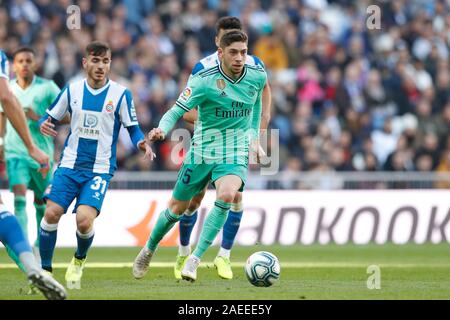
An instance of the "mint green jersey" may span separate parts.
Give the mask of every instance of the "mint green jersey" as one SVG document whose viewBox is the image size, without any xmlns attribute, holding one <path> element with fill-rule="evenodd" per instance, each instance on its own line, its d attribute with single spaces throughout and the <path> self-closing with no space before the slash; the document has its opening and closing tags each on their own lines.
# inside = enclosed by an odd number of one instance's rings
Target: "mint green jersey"
<svg viewBox="0 0 450 320">
<path fill-rule="evenodd" d="M 60 91 L 59 87 L 51 80 L 44 79 L 35 75 L 31 84 L 26 89 L 22 89 L 17 83 L 15 79 L 10 80 L 10 86 L 14 94 L 17 98 L 25 111 L 29 108 L 33 110 L 39 117 L 45 114 L 47 108 L 51 105 L 58 95 Z M 6 159 L 11 158 L 19 158 L 26 159 L 33 163 L 38 167 L 38 164 L 30 157 L 26 148 L 22 140 L 10 122 L 7 121 L 5 140 L 5 153 Z M 54 151 L 54 139 L 51 137 L 46 137 L 40 133 L 38 122 L 27 118 L 27 123 L 33 140 L 37 146 L 52 158 Z"/>
<path fill-rule="evenodd" d="M 245 65 L 242 75 L 237 79 L 232 79 L 225 74 L 220 64 L 200 72 L 190 77 L 187 86 L 178 98 L 174 107 L 179 107 L 186 112 L 198 106 L 198 120 L 195 126 L 191 147 L 186 159 L 195 163 L 221 163 L 246 164 L 248 160 L 248 151 L 250 139 L 258 135 L 261 116 L 261 96 L 266 83 L 267 77 L 266 73 L 262 67 Z"/>
</svg>

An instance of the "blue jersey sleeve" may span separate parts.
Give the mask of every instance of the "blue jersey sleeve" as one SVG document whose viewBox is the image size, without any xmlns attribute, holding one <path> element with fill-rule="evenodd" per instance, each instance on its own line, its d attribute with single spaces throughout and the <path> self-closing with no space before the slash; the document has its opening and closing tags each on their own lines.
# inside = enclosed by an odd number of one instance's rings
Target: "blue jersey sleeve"
<svg viewBox="0 0 450 320">
<path fill-rule="evenodd" d="M 9 63 L 5 53 L 4 52 L 0 50 L 0 77 L 6 78 L 8 81 L 9 77 Z"/>
<path fill-rule="evenodd" d="M 194 67 L 192 70 L 191 74 L 194 75 L 198 73 L 199 72 L 204 69 L 204 65 L 200 62 L 198 62 Z"/>
<path fill-rule="evenodd" d="M 134 125 L 127 127 L 127 129 L 128 131 L 133 144 L 137 149 L 138 147 L 138 143 L 143 140 L 145 139 L 145 137 L 142 131 L 139 126 L 140 125 Z"/>
<path fill-rule="evenodd" d="M 126 89 L 124 93 L 124 96 L 121 101 L 121 105 L 118 107 L 120 108 L 119 113 L 121 121 L 124 127 L 126 127 L 138 125 L 137 117 L 135 108 L 131 92 L 130 90 Z"/>
<path fill-rule="evenodd" d="M 260 66 L 265 69 L 265 66 L 263 62 L 256 56 L 252 56 L 254 60 L 255 64 L 255 65 Z"/>
</svg>

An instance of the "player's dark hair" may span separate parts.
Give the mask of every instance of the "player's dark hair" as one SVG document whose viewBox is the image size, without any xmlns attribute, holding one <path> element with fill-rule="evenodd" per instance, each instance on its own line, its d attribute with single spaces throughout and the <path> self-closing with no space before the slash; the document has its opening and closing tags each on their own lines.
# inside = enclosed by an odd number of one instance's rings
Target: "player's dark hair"
<svg viewBox="0 0 450 320">
<path fill-rule="evenodd" d="M 85 52 L 86 56 L 92 55 L 95 56 L 102 56 L 111 51 L 111 50 L 108 44 L 105 43 L 100 41 L 93 41 L 87 45 Z"/>
<path fill-rule="evenodd" d="M 230 16 L 226 16 L 219 19 L 216 24 L 216 35 L 218 35 L 220 30 L 230 30 L 235 29 L 242 30 L 242 26 L 241 21 L 236 17 Z"/>
<path fill-rule="evenodd" d="M 19 53 L 26 52 L 32 53 L 33 55 L 37 55 L 36 54 L 33 48 L 25 46 L 21 47 L 20 47 L 13 52 L 12 59 L 14 60 L 15 58 Z"/>
<path fill-rule="evenodd" d="M 223 49 L 235 42 L 247 42 L 248 40 L 248 36 L 243 31 L 237 30 L 235 31 L 231 31 L 224 34 L 220 41 L 220 47 Z"/>
</svg>

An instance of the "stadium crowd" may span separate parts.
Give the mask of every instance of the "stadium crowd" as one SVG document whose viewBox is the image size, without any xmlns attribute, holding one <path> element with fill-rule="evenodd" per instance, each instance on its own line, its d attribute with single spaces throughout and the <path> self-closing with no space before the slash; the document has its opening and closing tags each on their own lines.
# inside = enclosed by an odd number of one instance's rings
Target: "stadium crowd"
<svg viewBox="0 0 450 320">
<path fill-rule="evenodd" d="M 449 66 L 450 32 L 450 1 L 440 0 L 353 1 L 349 0 L 196 0 L 189 1 L 125 0 L 76 1 L 81 13 L 81 29 L 68 29 L 67 24 L 67 8 L 74 3 L 69 0 L 0 0 L 0 46 L 8 55 L 23 44 L 36 49 L 39 67 L 38 74 L 54 80 L 60 87 L 82 76 L 81 60 L 85 46 L 93 39 L 108 42 L 112 49 L 112 78 L 131 88 L 139 120 L 144 133 L 156 126 L 165 110 L 171 106 L 183 88 L 194 64 L 203 57 L 214 52 L 215 23 L 220 16 L 232 15 L 240 18 L 249 37 L 249 50 L 264 62 L 269 76 L 273 96 L 270 128 L 280 130 L 280 166 L 285 172 L 310 171 L 450 171 L 450 85 Z M 134 150 L 125 132 L 120 138 L 118 154 L 119 170 L 177 170 L 180 163 L 170 161 L 171 141 L 157 145 L 157 160 L 153 163 L 143 160 Z M 376 5 L 381 9 L 380 28 L 371 28 L 371 13 L 366 11 L 369 5 Z M 57 138 L 56 158 L 62 150 L 64 133 Z M 190 125 L 179 123 L 191 129 Z"/>
</svg>

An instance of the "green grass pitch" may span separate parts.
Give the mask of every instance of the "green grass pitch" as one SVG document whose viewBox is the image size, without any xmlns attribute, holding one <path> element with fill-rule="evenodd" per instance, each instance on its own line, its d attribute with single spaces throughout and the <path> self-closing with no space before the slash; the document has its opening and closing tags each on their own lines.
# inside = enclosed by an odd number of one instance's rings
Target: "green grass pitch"
<svg viewBox="0 0 450 320">
<path fill-rule="evenodd" d="M 448 244 L 426 245 L 364 245 L 258 246 L 235 247 L 232 256 L 234 280 L 223 280 L 218 277 L 212 263 L 218 248 L 213 246 L 208 251 L 198 272 L 198 280 L 194 283 L 176 280 L 173 276 L 173 264 L 177 248 L 160 248 L 153 260 L 154 265 L 143 280 L 132 279 L 131 265 L 140 248 L 92 248 L 89 254 L 82 282 L 81 290 L 68 290 L 68 299 L 97 299 L 101 300 L 128 299 L 202 299 L 230 300 L 249 299 L 273 300 L 278 299 L 288 300 L 317 299 L 450 299 L 450 248 Z M 254 287 L 247 281 L 243 269 L 244 262 L 249 255 L 260 250 L 270 251 L 279 257 L 281 265 L 281 276 L 279 281 L 271 287 L 267 288 Z M 41 295 L 26 296 L 27 285 L 25 277 L 12 263 L 3 247 L 0 251 L 0 300 L 9 299 L 43 299 Z M 65 268 L 75 250 L 70 248 L 56 249 L 54 257 L 55 266 L 54 277 L 64 284 Z M 367 284 L 368 279 L 372 274 L 366 269 L 371 265 L 380 266 L 380 289 L 368 289 Z"/>
</svg>

